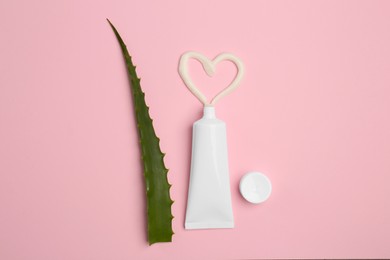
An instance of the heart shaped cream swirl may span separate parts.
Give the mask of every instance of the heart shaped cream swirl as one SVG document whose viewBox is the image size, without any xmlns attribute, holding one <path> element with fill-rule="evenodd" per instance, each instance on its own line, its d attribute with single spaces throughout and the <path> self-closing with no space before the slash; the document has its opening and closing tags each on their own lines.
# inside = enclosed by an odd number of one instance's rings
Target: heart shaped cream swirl
<svg viewBox="0 0 390 260">
<path fill-rule="evenodd" d="M 239 58 L 234 55 L 230 53 L 222 53 L 220 54 L 212 60 L 209 59 L 201 53 L 190 51 L 183 54 L 180 59 L 179 66 L 179 73 L 182 79 L 187 87 L 195 97 L 206 106 L 213 106 L 223 97 L 231 93 L 235 89 L 237 88 L 243 76 L 244 70 L 243 62 Z M 217 64 L 225 60 L 230 61 L 237 67 L 237 73 L 235 77 L 229 85 L 218 93 L 213 99 L 209 102 L 205 96 L 195 85 L 191 79 L 188 72 L 188 59 L 195 59 L 199 61 L 202 65 L 204 69 L 208 76 L 213 76 L 215 72 Z"/>
</svg>

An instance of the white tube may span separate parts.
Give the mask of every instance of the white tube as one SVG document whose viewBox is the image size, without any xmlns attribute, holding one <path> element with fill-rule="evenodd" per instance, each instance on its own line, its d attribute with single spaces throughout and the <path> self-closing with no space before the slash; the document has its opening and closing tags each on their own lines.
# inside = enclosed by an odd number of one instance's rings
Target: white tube
<svg viewBox="0 0 390 260">
<path fill-rule="evenodd" d="M 205 106 L 203 118 L 194 123 L 193 128 L 192 155 L 190 179 L 185 225 L 185 229 L 234 228 L 234 223 L 231 199 L 227 149 L 226 134 L 226 124 L 215 117 L 215 107 Z"/>
</svg>

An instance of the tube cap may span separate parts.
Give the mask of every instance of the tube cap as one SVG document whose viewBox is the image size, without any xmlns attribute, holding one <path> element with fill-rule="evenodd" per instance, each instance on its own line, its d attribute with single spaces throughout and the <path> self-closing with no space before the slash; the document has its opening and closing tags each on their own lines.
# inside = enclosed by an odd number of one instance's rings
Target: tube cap
<svg viewBox="0 0 390 260">
<path fill-rule="evenodd" d="M 272 186 L 270 181 L 267 176 L 259 172 L 252 171 L 246 174 L 241 178 L 239 186 L 240 192 L 244 199 L 251 203 L 258 204 L 263 202 L 267 200 L 270 195 L 272 190 Z"/>
</svg>

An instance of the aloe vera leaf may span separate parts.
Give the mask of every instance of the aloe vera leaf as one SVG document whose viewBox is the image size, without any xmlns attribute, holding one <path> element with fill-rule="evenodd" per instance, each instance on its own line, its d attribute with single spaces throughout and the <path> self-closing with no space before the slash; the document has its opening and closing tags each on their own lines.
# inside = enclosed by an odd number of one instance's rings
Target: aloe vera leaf
<svg viewBox="0 0 390 260">
<path fill-rule="evenodd" d="M 172 225 L 173 216 L 171 212 L 171 206 L 173 203 L 169 191 L 171 186 L 168 182 L 167 176 L 168 170 L 165 166 L 163 158 L 165 154 L 161 152 L 159 143 L 160 139 L 156 136 L 152 120 L 149 114 L 149 108 L 146 104 L 145 99 L 145 95 L 140 85 L 140 78 L 138 78 L 135 67 L 129 54 L 126 46 L 118 32 L 112 23 L 107 19 L 116 36 L 121 48 L 127 68 L 133 100 L 140 143 L 146 188 L 147 206 L 147 215 L 148 241 L 150 245 L 159 242 L 171 242 L 173 234 Z"/>
</svg>

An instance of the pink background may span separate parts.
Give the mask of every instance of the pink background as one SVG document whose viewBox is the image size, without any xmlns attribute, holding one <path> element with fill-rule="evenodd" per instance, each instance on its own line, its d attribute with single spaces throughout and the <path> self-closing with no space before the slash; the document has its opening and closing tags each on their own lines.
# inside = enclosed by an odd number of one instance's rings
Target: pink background
<svg viewBox="0 0 390 260">
<path fill-rule="evenodd" d="M 130 1 L 118 0 L 92 1 L 14 0 L 0 2 L 0 259 L 219 259 L 284 258 L 345 258 L 390 257 L 390 7 L 390 1 Z M 185 231 L 183 227 L 189 175 L 191 124 L 200 117 L 201 105 L 185 88 L 177 72 L 178 58 L 186 50 L 197 50 L 212 58 L 222 51 L 233 52 L 245 62 L 246 74 L 240 88 L 217 105 L 217 115 L 227 123 L 232 194 L 236 228 L 229 230 Z M 147 246 L 145 229 L 144 190 L 134 117 L 124 63 L 116 40 L 106 21 L 106 16 L 116 25 L 134 58 L 162 147 L 165 152 L 172 190 L 175 235 L 172 243 Z M 238 187 L 239 178 L 249 170 L 263 171 L 273 182 L 273 194 L 263 205 L 250 205 L 239 196 Z M 222 87 L 233 77 L 234 67 L 228 62 L 221 64 L 215 78 L 207 79 L 198 63 L 192 62 L 191 67 L 193 78 L 199 85 L 206 82 L 212 87 L 203 90 L 208 93 Z"/>
</svg>

